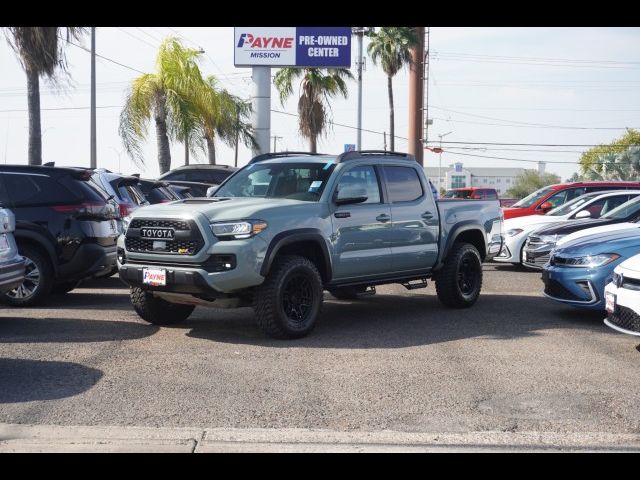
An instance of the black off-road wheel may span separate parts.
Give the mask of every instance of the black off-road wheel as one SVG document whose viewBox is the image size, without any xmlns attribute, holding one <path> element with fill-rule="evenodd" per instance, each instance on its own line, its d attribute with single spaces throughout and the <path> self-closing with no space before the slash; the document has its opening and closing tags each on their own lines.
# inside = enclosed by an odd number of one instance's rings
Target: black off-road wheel
<svg viewBox="0 0 640 480">
<path fill-rule="evenodd" d="M 300 256 L 286 255 L 276 259 L 264 283 L 257 288 L 254 297 L 254 308 L 258 326 L 270 337 L 281 339 L 290 339 L 303 337 L 311 332 L 321 311 L 323 299 L 323 289 L 321 277 L 315 265 L 308 259 Z"/>
<path fill-rule="evenodd" d="M 19 254 L 26 258 L 25 278 L 22 284 L 16 288 L 2 295 L 1 299 L 5 303 L 13 306 L 22 307 L 27 307 L 41 303 L 49 296 L 53 287 L 55 274 L 50 260 L 46 253 L 39 248 L 28 245 L 23 247 L 19 247 Z"/>
<path fill-rule="evenodd" d="M 175 304 L 154 296 L 152 293 L 139 288 L 130 288 L 130 296 L 131 302 L 136 312 L 144 320 L 155 325 L 170 325 L 180 323 L 187 319 L 194 310 L 195 306 L 189 305 Z"/>
<path fill-rule="evenodd" d="M 339 287 L 328 289 L 329 293 L 334 297 L 338 299 L 345 300 L 351 300 L 358 299 L 361 294 L 365 293 L 367 287 L 359 287 L 351 286 L 349 287 Z"/>
<path fill-rule="evenodd" d="M 445 262 L 444 266 L 437 274 L 435 279 L 437 296 L 441 303 L 448 307 L 455 308 L 468 308 L 476 302 L 480 294 L 482 283 L 482 264 L 480 255 L 476 247 L 468 243 L 457 242 L 453 246 Z"/>
</svg>

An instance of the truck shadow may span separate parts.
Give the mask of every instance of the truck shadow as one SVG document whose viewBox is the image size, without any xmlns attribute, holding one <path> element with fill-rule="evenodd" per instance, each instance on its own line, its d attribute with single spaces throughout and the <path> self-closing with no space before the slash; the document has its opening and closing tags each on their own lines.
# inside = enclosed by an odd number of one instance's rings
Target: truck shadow
<svg viewBox="0 0 640 480">
<path fill-rule="evenodd" d="M 193 317 L 178 327 L 188 329 L 187 336 L 221 342 L 287 348 L 292 347 L 365 349 L 372 348 L 400 348 L 425 345 L 479 337 L 501 339 L 508 339 L 540 335 L 541 330 L 561 328 L 587 330 L 602 334 L 613 333 L 603 323 L 604 313 L 584 311 L 562 306 L 542 297 L 511 295 L 483 295 L 472 308 L 459 310 L 444 308 L 434 295 L 422 295 L 406 296 L 382 294 L 355 301 L 338 301 L 326 293 L 323 312 L 314 331 L 305 338 L 293 340 L 278 340 L 267 338 L 255 324 L 252 310 L 244 309 L 233 312 L 197 310 Z"/>
<path fill-rule="evenodd" d="M 153 335 L 160 328 L 149 324 L 115 320 L 113 321 L 77 319 L 71 318 L 40 318 L 4 317 L 0 320 L 0 344 L 7 343 L 78 343 L 118 341 L 139 339 Z"/>
<path fill-rule="evenodd" d="M 40 310 L 45 309 L 61 309 L 84 310 L 124 310 L 131 311 L 132 308 L 129 299 L 129 293 L 86 293 L 79 289 L 77 289 L 63 295 L 53 294 L 44 302 L 40 305 L 29 307 Z"/>
<path fill-rule="evenodd" d="M 30 360 L 6 358 L 0 358 L 0 404 L 59 399 L 77 395 L 92 388 L 103 376 L 102 371 L 75 363 L 67 362 Z"/>
</svg>

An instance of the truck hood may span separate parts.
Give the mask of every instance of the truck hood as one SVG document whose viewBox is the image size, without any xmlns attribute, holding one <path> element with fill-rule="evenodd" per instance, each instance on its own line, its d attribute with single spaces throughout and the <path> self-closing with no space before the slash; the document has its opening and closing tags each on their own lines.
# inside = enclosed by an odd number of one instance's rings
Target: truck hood
<svg viewBox="0 0 640 480">
<path fill-rule="evenodd" d="M 313 210 L 313 206 L 319 207 L 319 202 L 313 202 L 285 199 L 279 199 L 214 197 L 212 198 L 203 198 L 185 199 L 168 203 L 158 204 L 142 207 L 136 210 L 132 218 L 158 217 L 171 218 L 192 217 L 194 213 L 204 215 L 210 221 L 223 221 L 247 219 L 260 219 L 261 215 L 269 216 L 269 211 L 296 208 L 309 208 Z"/>
<path fill-rule="evenodd" d="M 621 251 L 630 248 L 636 248 L 640 253 L 640 231 L 637 227 L 632 229 L 620 230 L 615 232 L 594 234 L 579 238 L 571 242 L 566 243 L 561 247 L 554 250 L 554 253 L 564 256 L 572 256 L 595 255 L 602 253 L 621 253 Z"/>
</svg>

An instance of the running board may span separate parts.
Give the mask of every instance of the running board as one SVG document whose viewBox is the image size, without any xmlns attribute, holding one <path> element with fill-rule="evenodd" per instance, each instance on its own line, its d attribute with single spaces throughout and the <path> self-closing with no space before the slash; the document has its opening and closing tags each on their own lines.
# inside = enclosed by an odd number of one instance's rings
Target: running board
<svg viewBox="0 0 640 480">
<path fill-rule="evenodd" d="M 411 290 L 425 288 L 428 286 L 427 279 L 426 278 L 414 283 L 408 282 L 402 283 L 402 287 L 403 285 L 407 290 Z"/>
</svg>

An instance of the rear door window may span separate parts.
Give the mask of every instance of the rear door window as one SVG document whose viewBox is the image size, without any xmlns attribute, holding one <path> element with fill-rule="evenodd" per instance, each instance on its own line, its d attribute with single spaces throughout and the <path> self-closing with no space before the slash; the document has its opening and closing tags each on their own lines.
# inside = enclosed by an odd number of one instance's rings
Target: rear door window
<svg viewBox="0 0 640 480">
<path fill-rule="evenodd" d="M 420 180 L 416 170 L 410 167 L 390 166 L 383 166 L 386 178 L 387 188 L 391 203 L 406 202 L 414 201 L 420 198 L 424 194 Z"/>
<path fill-rule="evenodd" d="M 36 205 L 43 205 L 61 203 L 74 203 L 78 202 L 78 196 L 74 194 L 55 180 L 46 175 L 26 174 L 5 174 L 7 194 L 11 205 L 17 207 Z"/>
</svg>

